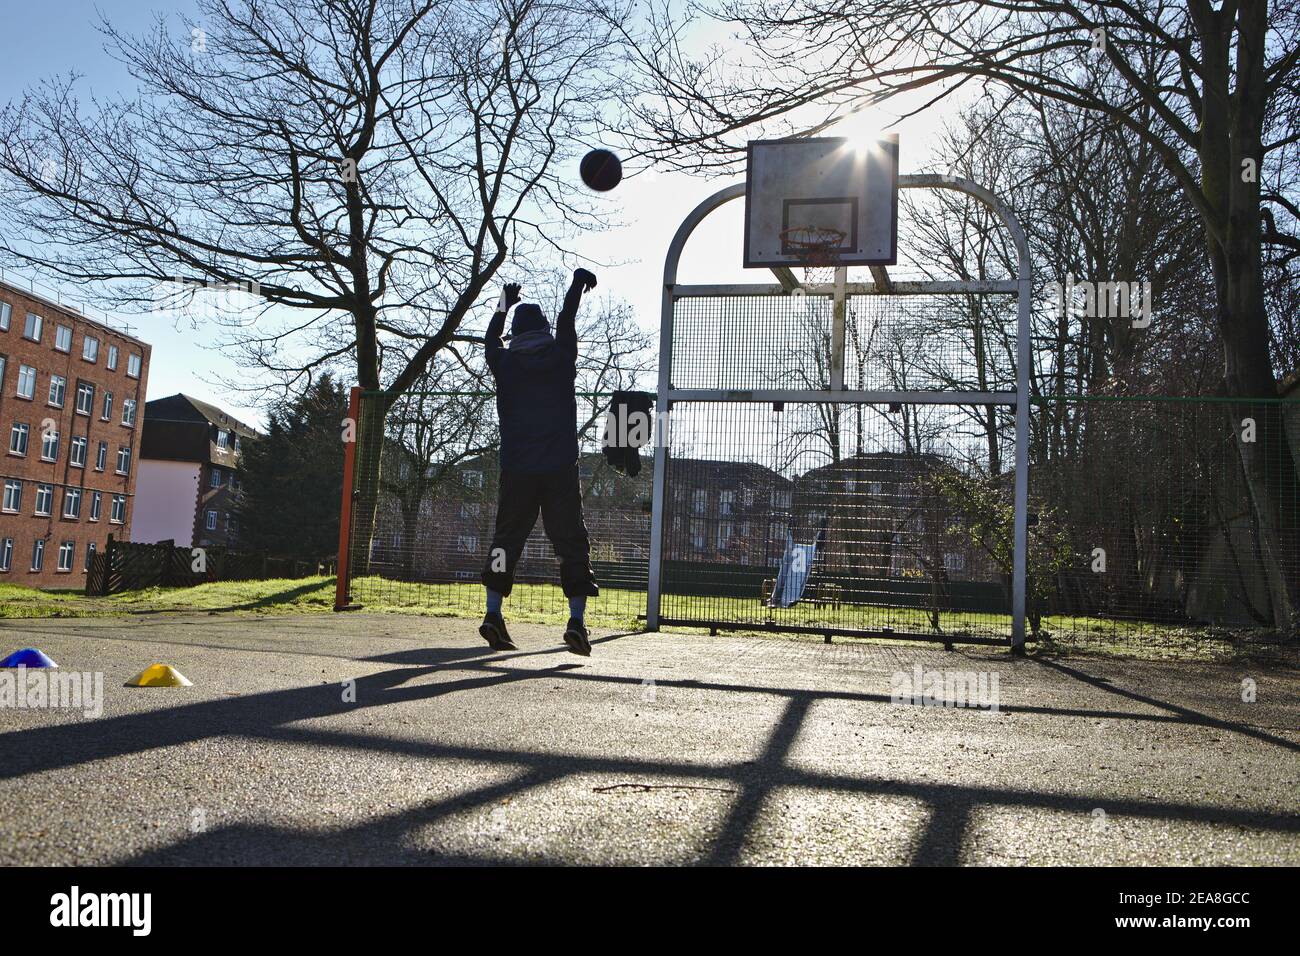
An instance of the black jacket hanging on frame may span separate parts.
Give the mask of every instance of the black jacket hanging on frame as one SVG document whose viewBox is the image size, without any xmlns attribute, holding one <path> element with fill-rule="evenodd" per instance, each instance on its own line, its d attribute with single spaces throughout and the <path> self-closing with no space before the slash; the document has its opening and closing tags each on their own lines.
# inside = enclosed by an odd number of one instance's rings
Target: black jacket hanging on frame
<svg viewBox="0 0 1300 956">
<path fill-rule="evenodd" d="M 653 430 L 653 397 L 650 393 L 634 391 L 615 391 L 612 396 L 606 420 L 603 451 L 607 462 L 618 471 L 631 477 L 638 475 L 641 468 L 640 448 L 649 443 Z"/>
</svg>

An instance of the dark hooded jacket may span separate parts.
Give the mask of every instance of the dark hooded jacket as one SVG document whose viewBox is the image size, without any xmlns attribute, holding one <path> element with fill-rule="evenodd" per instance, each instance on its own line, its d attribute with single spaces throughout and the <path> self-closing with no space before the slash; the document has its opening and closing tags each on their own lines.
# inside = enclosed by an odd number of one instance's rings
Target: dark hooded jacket
<svg viewBox="0 0 1300 956">
<path fill-rule="evenodd" d="M 506 314 L 499 312 L 493 316 L 485 336 L 486 361 L 496 380 L 496 401 L 500 425 L 502 470 L 530 473 L 550 472 L 575 467 L 578 458 L 577 409 L 575 390 L 577 349 L 575 320 L 582 289 L 575 283 L 568 291 L 557 319 L 554 337 L 549 335 L 544 317 L 534 304 L 516 306 L 511 347 L 505 349 L 502 339 Z"/>
</svg>

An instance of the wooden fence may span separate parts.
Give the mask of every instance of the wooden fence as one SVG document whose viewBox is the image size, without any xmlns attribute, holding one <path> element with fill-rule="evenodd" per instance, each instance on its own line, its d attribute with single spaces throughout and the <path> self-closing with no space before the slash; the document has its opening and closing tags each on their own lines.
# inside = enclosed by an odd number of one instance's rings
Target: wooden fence
<svg viewBox="0 0 1300 956">
<path fill-rule="evenodd" d="M 223 547 L 192 548 L 177 546 L 170 540 L 152 544 L 118 541 L 110 535 L 104 553 L 94 555 L 87 575 L 86 592 L 87 596 L 98 596 L 153 587 L 186 587 L 214 581 L 257 580 L 306 577 L 319 574 L 335 574 L 334 556 L 323 559 L 307 559 L 291 556 L 277 556 L 264 552 L 233 551 Z"/>
</svg>

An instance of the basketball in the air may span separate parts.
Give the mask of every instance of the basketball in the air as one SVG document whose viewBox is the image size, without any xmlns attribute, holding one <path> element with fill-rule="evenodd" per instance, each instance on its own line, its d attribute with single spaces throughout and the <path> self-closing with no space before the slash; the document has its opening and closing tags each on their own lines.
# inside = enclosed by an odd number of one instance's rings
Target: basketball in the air
<svg viewBox="0 0 1300 956">
<path fill-rule="evenodd" d="M 580 165 L 580 174 L 583 181 L 590 189 L 602 192 L 611 190 L 618 185 L 622 177 L 621 162 L 614 153 L 606 149 L 598 148 L 590 151 L 582 159 Z"/>
</svg>

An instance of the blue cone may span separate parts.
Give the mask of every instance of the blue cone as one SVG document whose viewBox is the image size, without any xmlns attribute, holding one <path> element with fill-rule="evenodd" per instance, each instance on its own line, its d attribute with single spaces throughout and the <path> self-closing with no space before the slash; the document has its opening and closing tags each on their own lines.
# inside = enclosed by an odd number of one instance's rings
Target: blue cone
<svg viewBox="0 0 1300 956">
<path fill-rule="evenodd" d="M 13 653 L 0 662 L 0 668 L 16 668 L 21 666 L 28 668 L 58 668 L 57 664 L 45 654 L 36 648 L 24 648 Z"/>
</svg>

